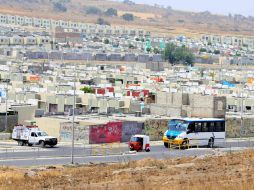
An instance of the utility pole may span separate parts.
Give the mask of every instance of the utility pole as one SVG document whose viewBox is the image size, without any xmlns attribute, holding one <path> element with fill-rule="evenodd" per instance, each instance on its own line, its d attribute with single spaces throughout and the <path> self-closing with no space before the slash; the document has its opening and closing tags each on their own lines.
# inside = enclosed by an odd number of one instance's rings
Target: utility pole
<svg viewBox="0 0 254 190">
<path fill-rule="evenodd" d="M 243 128 L 243 110 L 244 112 L 243 107 L 244 106 L 243 99 L 243 95 L 244 89 L 243 84 L 244 86 L 243 80 L 243 78 L 241 82 L 242 87 L 241 92 L 241 98 L 240 96 L 241 100 L 241 115 L 240 113 L 241 121 L 240 136 L 241 139 L 242 135 L 241 133 L 243 132 L 241 132 Z M 240 58 L 241 68 L 241 73 L 243 73 L 243 67 L 242 58 Z"/>
<path fill-rule="evenodd" d="M 5 93 L 6 93 L 5 108 L 5 131 L 7 131 L 8 125 L 8 91 L 9 83 L 11 79 L 10 72 L 11 74 L 11 66 L 9 66 L 9 70 L 10 68 L 9 72 L 8 77 L 6 81 L 6 88 Z"/>
<path fill-rule="evenodd" d="M 222 82 L 222 68 L 223 58 L 220 58 L 220 82 Z"/>
<path fill-rule="evenodd" d="M 7 131 L 8 125 L 8 82 L 7 80 L 6 93 L 5 91 L 6 95 L 6 97 L 5 104 L 6 102 L 5 107 L 5 131 Z"/>
<path fill-rule="evenodd" d="M 76 66 L 75 64 L 74 73 L 74 89 L 73 102 L 73 106 L 72 121 L 72 140 L 71 155 L 71 164 L 74 164 L 74 137 L 75 133 L 74 135 L 75 130 L 74 132 L 75 122 L 75 114 L 76 98 Z"/>
</svg>

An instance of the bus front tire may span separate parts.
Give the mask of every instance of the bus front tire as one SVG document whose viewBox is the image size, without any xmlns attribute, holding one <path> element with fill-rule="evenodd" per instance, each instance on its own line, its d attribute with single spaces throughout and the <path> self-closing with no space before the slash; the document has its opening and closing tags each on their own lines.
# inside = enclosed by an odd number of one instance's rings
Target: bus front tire
<svg viewBox="0 0 254 190">
<path fill-rule="evenodd" d="M 182 149 L 187 149 L 189 146 L 189 141 L 188 140 L 184 140 L 182 144 Z"/>
<path fill-rule="evenodd" d="M 214 146 L 214 138 L 210 138 L 208 142 L 208 148 L 213 148 Z"/>
</svg>

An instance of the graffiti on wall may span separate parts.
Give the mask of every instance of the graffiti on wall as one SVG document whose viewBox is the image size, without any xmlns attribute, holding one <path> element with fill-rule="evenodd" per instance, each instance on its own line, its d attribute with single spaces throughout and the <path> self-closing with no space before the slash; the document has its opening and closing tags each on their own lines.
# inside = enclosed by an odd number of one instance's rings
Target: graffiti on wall
<svg viewBox="0 0 254 190">
<path fill-rule="evenodd" d="M 145 125 L 144 123 L 145 129 L 145 134 L 150 136 L 150 140 L 154 141 L 158 140 L 162 140 L 163 136 L 163 135 L 168 128 L 168 120 L 164 119 L 153 119 L 145 121 Z"/>
<path fill-rule="evenodd" d="M 254 135 L 254 123 L 252 118 L 244 118 L 243 121 L 243 125 L 241 128 L 241 119 L 239 118 L 227 118 L 226 121 L 226 137 L 230 138 L 245 137 L 253 137 Z"/>
<path fill-rule="evenodd" d="M 89 143 L 92 144 L 108 143 L 119 142 L 121 141 L 122 133 L 122 127 L 123 123 L 121 122 L 110 122 L 108 123 L 103 125 L 91 126 L 89 128 Z"/>
<path fill-rule="evenodd" d="M 74 131 L 75 135 L 74 136 L 75 141 L 80 142 L 92 144 L 110 143 L 119 142 L 128 142 L 132 135 L 139 134 L 145 134 L 150 136 L 150 140 L 161 140 L 165 131 L 166 131 L 168 127 L 168 120 L 164 119 L 152 119 L 145 122 L 145 123 L 133 121 L 123 121 L 111 122 L 104 124 L 100 125 L 88 126 L 83 127 L 78 125 L 75 126 Z M 72 122 L 67 122 L 60 125 L 60 141 L 70 142 L 72 139 Z"/>
<path fill-rule="evenodd" d="M 89 141 L 89 127 L 87 126 L 83 126 L 75 125 L 74 128 L 74 141 L 79 142 L 88 143 Z M 65 123 L 61 123 L 60 128 L 60 141 L 65 142 L 70 142 L 72 139 L 72 124 L 71 122 L 67 122 Z"/>
<path fill-rule="evenodd" d="M 135 122 L 133 121 L 125 121 L 124 123 L 123 121 L 122 136 L 121 142 L 128 142 L 130 139 L 132 135 L 139 134 L 144 134 L 144 123 Z"/>
</svg>

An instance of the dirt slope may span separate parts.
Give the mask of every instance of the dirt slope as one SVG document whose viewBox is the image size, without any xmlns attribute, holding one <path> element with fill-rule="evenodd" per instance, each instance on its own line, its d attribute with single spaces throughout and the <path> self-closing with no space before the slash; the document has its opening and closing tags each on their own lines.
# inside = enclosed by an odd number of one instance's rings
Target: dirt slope
<svg viewBox="0 0 254 190">
<path fill-rule="evenodd" d="M 201 189 L 199 190 L 213 189 L 244 190 L 253 189 L 254 181 L 254 150 L 223 155 L 200 157 L 192 157 L 179 159 L 153 160 L 148 159 L 134 162 L 127 162 L 123 164 L 110 164 L 82 166 L 74 168 L 61 167 L 45 169 L 22 169 L 8 168 L 4 167 L 0 168 L 0 189 L 16 190 L 17 189 L 78 189 L 97 189 L 95 190 L 106 189 L 114 190 L 125 189 L 145 190 L 154 189 L 187 189 L 192 190 Z"/>
<path fill-rule="evenodd" d="M 4 13 L 48 18 L 68 20 L 78 21 L 92 23 L 96 23 L 97 18 L 102 17 L 111 22 L 111 25 L 122 25 L 137 28 L 141 27 L 164 36 L 183 34 L 189 36 L 199 36 L 203 33 L 211 33 L 227 35 L 241 35 L 254 37 L 254 18 L 230 17 L 218 15 L 213 15 L 208 12 L 197 13 L 178 11 L 170 9 L 162 8 L 146 5 L 128 5 L 120 2 L 101 0 L 0 0 L 0 13 Z M 91 6 L 97 6 L 102 12 L 109 8 L 114 8 L 118 10 L 119 16 L 111 18 L 104 15 L 87 15 L 84 10 L 85 9 Z M 63 2 L 67 9 L 66 12 L 56 12 L 53 7 L 55 2 Z M 124 20 L 120 16 L 125 13 L 131 13 L 136 17 L 134 22 L 122 21 Z"/>
</svg>

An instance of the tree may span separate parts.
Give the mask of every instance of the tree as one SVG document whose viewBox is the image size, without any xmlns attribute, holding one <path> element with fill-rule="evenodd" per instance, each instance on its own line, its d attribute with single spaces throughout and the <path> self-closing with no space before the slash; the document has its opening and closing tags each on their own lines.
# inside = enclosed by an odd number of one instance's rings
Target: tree
<svg viewBox="0 0 254 190">
<path fill-rule="evenodd" d="M 87 15 L 88 14 L 89 16 L 89 14 L 100 15 L 101 15 L 102 12 L 99 8 L 91 6 L 92 7 L 86 7 L 84 8 Z"/>
<path fill-rule="evenodd" d="M 129 0 L 124 0 L 123 3 L 129 5 L 135 5 L 135 3 L 133 1 Z"/>
<path fill-rule="evenodd" d="M 165 60 L 167 60 L 172 64 L 174 64 L 176 60 L 175 57 L 174 52 L 175 54 L 176 46 L 176 45 L 172 43 L 170 43 L 166 45 L 164 52 L 164 56 Z"/>
<path fill-rule="evenodd" d="M 94 93 L 93 89 L 90 87 L 84 87 L 79 90 L 83 91 L 85 93 Z"/>
<path fill-rule="evenodd" d="M 207 49 L 205 48 L 200 48 L 199 52 L 203 53 L 201 52 L 207 52 Z"/>
<path fill-rule="evenodd" d="M 67 9 L 64 3 L 58 2 L 54 3 L 53 2 L 53 7 L 54 11 L 61 12 L 66 12 L 67 10 Z"/>
<path fill-rule="evenodd" d="M 172 43 L 170 43 L 166 45 L 164 52 L 164 56 L 165 60 L 168 60 L 172 65 L 176 64 L 193 65 L 194 61 L 194 55 L 189 48 L 188 48 L 184 46 L 178 47 L 174 44 Z"/>
<path fill-rule="evenodd" d="M 110 25 L 110 23 L 102 18 L 98 18 L 96 23 L 100 25 Z"/>
<path fill-rule="evenodd" d="M 106 10 L 105 13 L 106 16 L 112 16 L 110 17 L 114 16 L 118 16 L 118 11 L 117 10 L 113 8 L 110 8 Z"/>
<path fill-rule="evenodd" d="M 193 66 L 195 57 L 194 58 L 194 54 L 189 50 L 187 50 L 184 55 L 185 55 L 184 60 L 185 60 L 185 64 Z"/>
<path fill-rule="evenodd" d="M 127 14 L 123 14 L 122 17 L 124 20 L 129 21 L 134 21 L 134 15 L 130 13 L 125 13 Z"/>
<path fill-rule="evenodd" d="M 157 48 L 154 48 L 153 51 L 154 54 L 159 54 L 160 52 L 161 51 Z"/>
<path fill-rule="evenodd" d="M 109 39 L 105 39 L 104 42 L 104 44 L 109 44 L 110 43 Z"/>
<path fill-rule="evenodd" d="M 151 52 L 151 48 L 146 48 L 146 50 L 149 54 Z"/>
</svg>

